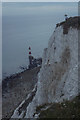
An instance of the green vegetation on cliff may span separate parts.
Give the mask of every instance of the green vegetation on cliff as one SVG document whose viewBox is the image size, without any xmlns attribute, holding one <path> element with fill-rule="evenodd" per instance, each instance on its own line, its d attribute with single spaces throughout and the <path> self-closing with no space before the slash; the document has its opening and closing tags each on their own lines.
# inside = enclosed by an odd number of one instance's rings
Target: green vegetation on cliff
<svg viewBox="0 0 80 120">
<path fill-rule="evenodd" d="M 80 96 L 77 97 L 70 101 L 65 101 L 61 103 L 53 103 L 52 106 L 51 104 L 49 108 L 45 110 L 41 110 L 40 115 L 39 116 L 39 120 L 41 119 L 42 120 L 42 118 L 80 118 Z M 40 109 L 44 108 L 46 105 L 42 105 L 44 106 L 39 106 L 37 109 L 37 111 L 40 111 Z"/>
</svg>

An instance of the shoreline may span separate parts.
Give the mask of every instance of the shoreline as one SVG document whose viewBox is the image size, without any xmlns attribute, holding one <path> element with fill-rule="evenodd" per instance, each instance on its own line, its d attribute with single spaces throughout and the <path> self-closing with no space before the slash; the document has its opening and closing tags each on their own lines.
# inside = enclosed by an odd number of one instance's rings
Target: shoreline
<svg viewBox="0 0 80 120">
<path fill-rule="evenodd" d="M 23 74 L 23 73 L 28 71 L 30 69 L 25 69 L 27 70 L 24 70 L 18 73 L 14 73 L 8 76 L 6 76 L 3 80 L 3 76 L 2 79 L 1 83 L 2 85 L 2 89 L 4 89 L 4 85 L 6 88 L 6 85 L 10 82 L 12 82 L 10 81 L 16 78 L 20 78 L 21 74 Z"/>
<path fill-rule="evenodd" d="M 39 70 L 40 72 L 40 67 L 36 67 L 36 68 L 29 70 L 24 70 L 23 72 L 16 74 L 11 77 L 4 79 L 2 83 L 2 117 L 5 118 L 10 118 L 12 114 L 14 111 L 18 106 L 26 97 L 32 90 L 37 82 L 37 77 Z"/>
<path fill-rule="evenodd" d="M 17 75 L 22 73 L 28 70 L 31 70 L 29 69 L 25 68 L 27 69 L 22 69 L 22 71 L 13 73 L 4 77 L 2 74 L 2 81 L 6 80 L 7 79 L 17 77 Z"/>
<path fill-rule="evenodd" d="M 37 68 L 40 68 L 41 66 L 37 67 L 36 67 L 32 69 L 27 69 L 27 68 L 24 70 L 20 72 L 14 73 L 10 75 L 5 77 L 4 79 L 2 76 L 2 81 L 1 82 L 2 86 L 5 84 L 10 83 L 8 82 L 12 82 L 10 81 L 16 78 L 21 79 L 21 75 L 25 73 L 26 72 L 31 71 Z M 3 89 L 3 88 L 2 87 L 2 89 Z"/>
</svg>

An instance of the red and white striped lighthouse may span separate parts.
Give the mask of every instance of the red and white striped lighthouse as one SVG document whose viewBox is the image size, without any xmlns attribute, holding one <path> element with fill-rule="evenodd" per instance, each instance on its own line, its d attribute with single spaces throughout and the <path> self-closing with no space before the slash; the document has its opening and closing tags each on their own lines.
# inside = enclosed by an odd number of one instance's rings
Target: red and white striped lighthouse
<svg viewBox="0 0 80 120">
<path fill-rule="evenodd" d="M 29 47 L 29 56 L 31 56 L 31 47 Z"/>
<path fill-rule="evenodd" d="M 31 47 L 29 47 L 29 66 L 33 65 L 32 64 L 33 56 L 31 54 Z"/>
</svg>

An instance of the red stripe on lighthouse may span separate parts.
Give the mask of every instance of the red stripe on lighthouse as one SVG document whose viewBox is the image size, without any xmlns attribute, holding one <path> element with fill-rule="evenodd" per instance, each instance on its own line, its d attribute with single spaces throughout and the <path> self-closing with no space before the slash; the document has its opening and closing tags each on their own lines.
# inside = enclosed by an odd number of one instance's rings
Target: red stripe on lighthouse
<svg viewBox="0 0 80 120">
<path fill-rule="evenodd" d="M 29 47 L 29 50 L 31 50 L 31 47 Z"/>
<path fill-rule="evenodd" d="M 29 52 L 29 55 L 31 55 L 31 52 Z"/>
</svg>

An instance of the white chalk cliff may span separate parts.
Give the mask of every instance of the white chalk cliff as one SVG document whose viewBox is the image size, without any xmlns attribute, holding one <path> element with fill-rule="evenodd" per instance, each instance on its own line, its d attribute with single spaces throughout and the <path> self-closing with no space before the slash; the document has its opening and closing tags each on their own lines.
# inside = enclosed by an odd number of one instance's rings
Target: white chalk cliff
<svg viewBox="0 0 80 120">
<path fill-rule="evenodd" d="M 61 102 L 64 100 L 70 100 L 74 98 L 74 97 L 78 95 L 78 33 L 79 29 L 78 24 L 76 21 L 78 18 L 79 17 L 76 17 L 72 18 L 68 18 L 70 19 L 59 24 L 57 24 L 57 26 L 50 39 L 48 44 L 48 48 L 45 48 L 44 51 L 42 60 L 42 66 L 38 75 L 37 90 L 35 95 L 33 98 L 33 99 L 26 108 L 26 113 L 24 117 L 25 118 L 33 118 L 34 114 L 36 110 L 37 105 L 38 106 L 46 103 Z M 15 111 L 12 117 L 13 118 L 18 117 L 17 113 Z M 69 22 L 71 21 L 72 23 Z"/>
</svg>

